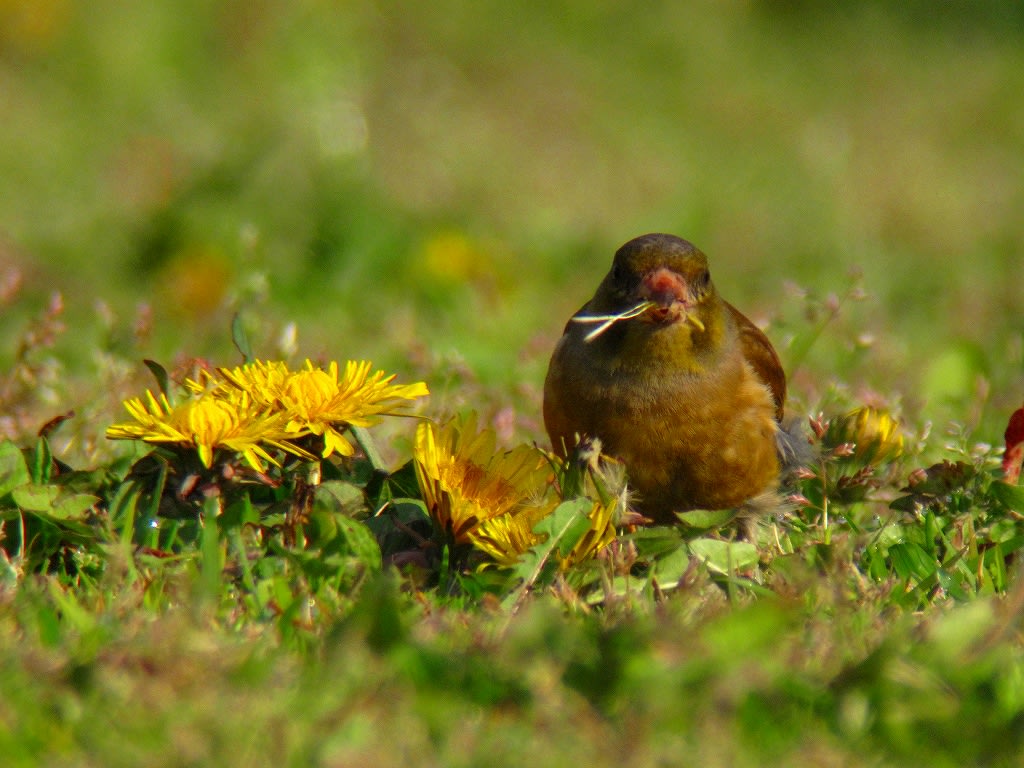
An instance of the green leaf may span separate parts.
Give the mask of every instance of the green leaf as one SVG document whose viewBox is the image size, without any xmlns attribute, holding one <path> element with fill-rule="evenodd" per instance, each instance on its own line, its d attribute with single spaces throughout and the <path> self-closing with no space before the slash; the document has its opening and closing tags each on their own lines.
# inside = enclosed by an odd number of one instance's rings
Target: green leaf
<svg viewBox="0 0 1024 768">
<path fill-rule="evenodd" d="M 219 596 L 221 584 L 221 575 L 224 567 L 223 552 L 219 538 L 218 514 L 220 510 L 220 497 L 210 497 L 203 502 L 201 545 L 201 577 L 199 585 L 202 597 L 211 603 L 215 602 Z"/>
<path fill-rule="evenodd" d="M 577 498 L 560 504 L 534 527 L 534 532 L 545 536 L 544 540 L 528 550 L 520 559 L 514 570 L 514 574 L 522 580 L 521 586 L 506 598 L 506 606 L 510 608 L 520 603 L 534 584 L 542 580 L 545 571 L 552 572 L 553 568 L 547 568 L 556 549 L 568 553 L 590 527 L 587 517 L 593 507 L 593 502 L 586 498 Z"/>
<path fill-rule="evenodd" d="M 964 487 L 977 474 L 977 470 L 971 465 L 963 461 L 951 462 L 946 460 L 928 467 L 925 471 L 924 478 L 905 489 L 917 494 L 928 494 L 938 496 L 945 495 Z"/>
<path fill-rule="evenodd" d="M 51 517 L 63 520 L 69 520 L 81 517 L 98 503 L 99 499 L 95 496 L 88 494 L 72 494 L 59 499 L 50 512 Z"/>
<path fill-rule="evenodd" d="M 32 454 L 32 464 L 31 468 L 32 480 L 36 483 L 48 483 L 50 479 L 53 460 L 48 442 L 44 437 L 40 437 L 37 441 L 35 448 Z"/>
<path fill-rule="evenodd" d="M 369 432 L 365 427 L 350 425 L 349 430 L 352 435 L 363 451 L 367 459 L 375 470 L 379 472 L 386 472 L 386 466 L 376 446 L 376 444 Z"/>
<path fill-rule="evenodd" d="M 15 488 L 27 484 L 31 480 L 23 453 L 13 442 L 7 441 L 0 443 L 0 499 L 2 499 Z"/>
<path fill-rule="evenodd" d="M 986 550 L 982 556 L 984 564 L 989 574 L 993 580 L 993 585 L 997 590 L 1002 591 L 1006 588 L 1007 584 L 1006 556 L 1008 552 L 1006 545 L 997 541 L 994 546 Z"/>
<path fill-rule="evenodd" d="M 420 498 L 420 493 L 414 461 L 410 460 L 386 477 L 374 469 L 373 475 L 366 487 L 366 494 L 374 503 L 374 508 L 379 509 L 390 501 L 405 498 Z"/>
<path fill-rule="evenodd" d="M 170 381 L 169 376 L 165 368 L 156 361 L 149 359 L 143 359 L 144 363 L 153 375 L 156 380 L 159 390 L 165 397 L 169 397 L 169 385 Z"/>
<path fill-rule="evenodd" d="M 928 503 L 928 497 L 917 494 L 910 494 L 910 495 L 899 497 L 893 500 L 890 504 L 890 508 L 897 511 L 910 512 L 915 512 L 918 506 Z"/>
<path fill-rule="evenodd" d="M 623 537 L 623 540 L 632 542 L 636 548 L 639 557 L 646 559 L 659 557 L 678 550 L 685 542 L 682 532 L 678 526 L 652 526 L 641 528 Z"/>
<path fill-rule="evenodd" d="M 890 523 L 876 533 L 876 539 L 875 544 L 879 549 L 884 550 L 893 545 L 903 542 L 906 538 L 907 534 L 903 526 L 895 523 Z"/>
<path fill-rule="evenodd" d="M 430 517 L 424 502 L 417 498 L 395 498 L 389 506 L 385 514 L 390 515 L 405 524 L 409 525 L 423 522 L 430 523 Z"/>
<path fill-rule="evenodd" d="M 966 601 L 970 599 L 970 595 L 964 588 L 961 580 L 944 568 L 939 568 L 936 573 L 940 586 L 951 596 L 955 599 L 961 601 Z"/>
<path fill-rule="evenodd" d="M 338 514 L 350 516 L 364 508 L 365 504 L 364 495 L 362 489 L 354 484 L 338 480 L 330 480 L 319 484 L 314 490 L 314 508 L 334 514 Z"/>
<path fill-rule="evenodd" d="M 17 506 L 26 511 L 51 513 L 57 500 L 61 493 L 61 488 L 54 485 L 45 485 L 30 483 L 12 490 L 12 499 Z"/>
<path fill-rule="evenodd" d="M 337 520 L 340 516 L 332 512 L 319 508 L 312 511 L 309 516 L 308 522 L 304 524 L 303 530 L 312 545 L 318 547 L 323 547 L 333 541 L 338 534 L 338 524 Z"/>
<path fill-rule="evenodd" d="M 377 515 L 368 518 L 363 522 L 378 542 L 382 552 L 389 555 L 402 551 L 418 550 L 425 539 L 429 538 L 432 526 L 424 503 L 418 499 L 397 498 L 388 504 L 387 508 Z"/>
<path fill-rule="evenodd" d="M 62 619 L 80 633 L 85 634 L 91 633 L 97 627 L 98 619 L 88 608 L 82 605 L 74 591 L 62 589 L 57 581 L 49 581 L 49 593 L 55 605 L 59 608 Z"/>
<path fill-rule="evenodd" d="M 60 613 L 55 606 L 45 604 L 38 607 L 36 613 L 36 625 L 40 641 L 46 646 L 51 648 L 57 646 L 61 638 L 61 626 Z"/>
<path fill-rule="evenodd" d="M 681 546 L 673 552 L 655 561 L 652 568 L 652 574 L 662 589 L 671 589 L 676 587 L 690 565 L 690 558 L 685 547 Z"/>
<path fill-rule="evenodd" d="M 1019 513 L 1024 513 L 1024 486 L 1018 485 L 1011 485 L 1002 481 L 993 481 L 988 490 L 994 498 L 1007 508 Z"/>
<path fill-rule="evenodd" d="M 560 557 L 567 557 L 575 546 L 590 528 L 589 514 L 593 508 L 594 502 L 586 498 L 579 498 L 559 504 L 551 514 L 545 517 L 534 526 L 533 532 L 547 536 L 547 541 L 556 544 Z"/>
<path fill-rule="evenodd" d="M 994 543 L 998 543 L 1003 553 L 1008 556 L 1024 548 L 1024 534 L 1012 537 Z"/>
<path fill-rule="evenodd" d="M 257 525 L 260 521 L 260 511 L 255 507 L 246 493 L 233 501 L 223 510 L 218 520 L 222 531 L 233 529 L 237 530 L 246 525 Z"/>
<path fill-rule="evenodd" d="M 938 566 L 934 558 L 930 557 L 919 544 L 908 542 L 901 542 L 892 545 L 889 549 L 888 554 L 891 559 L 894 571 L 901 579 L 913 579 L 919 581 L 925 580 L 934 574 Z"/>
<path fill-rule="evenodd" d="M 735 511 L 730 509 L 723 510 L 694 510 L 686 512 L 680 512 L 676 513 L 677 518 L 689 527 L 703 530 L 716 529 L 730 522 L 735 516 Z"/>
<path fill-rule="evenodd" d="M 252 361 L 254 357 L 249 339 L 242 320 L 241 314 L 236 312 L 233 317 L 231 329 L 232 333 L 232 340 L 236 348 L 242 356 L 245 363 Z"/>
<path fill-rule="evenodd" d="M 709 569 L 715 572 L 728 575 L 756 566 L 759 562 L 759 555 L 756 547 L 751 542 L 733 542 L 707 538 L 701 538 L 689 542 L 688 546 L 691 553 L 703 561 Z"/>
<path fill-rule="evenodd" d="M 382 559 L 381 550 L 375 538 L 369 528 L 361 522 L 340 515 L 335 518 L 337 525 L 337 535 L 327 550 L 342 552 L 353 556 L 373 571 L 379 571 L 382 566 Z"/>
</svg>

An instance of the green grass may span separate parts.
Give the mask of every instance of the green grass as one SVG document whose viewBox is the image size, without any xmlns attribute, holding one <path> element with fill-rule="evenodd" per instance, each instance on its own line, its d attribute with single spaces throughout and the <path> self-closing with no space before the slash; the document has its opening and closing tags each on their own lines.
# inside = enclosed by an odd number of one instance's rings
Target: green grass
<svg viewBox="0 0 1024 768">
<path fill-rule="evenodd" d="M 15 765 L 556 765 L 1019 765 L 1024 727 L 1022 492 L 998 480 L 1003 428 L 1024 397 L 1022 253 L 1024 20 L 1015 3 L 848 3 L 828 11 L 800 2 L 636 4 L 412 3 L 281 6 L 181 2 L 131 5 L 53 0 L 0 4 L 0 168 L 0 755 Z M 807 505 L 761 526 L 755 547 L 709 521 L 625 534 L 606 557 L 560 575 L 551 548 L 520 568 L 477 571 L 446 550 L 413 498 L 395 509 L 405 528 L 363 521 L 385 498 L 416 496 L 408 471 L 413 423 L 395 418 L 372 430 L 389 476 L 371 473 L 365 460 L 327 463 L 314 521 L 289 540 L 286 516 L 294 475 L 275 492 L 247 489 L 213 526 L 194 503 L 174 519 L 157 513 L 159 464 L 132 466 L 141 453 L 102 438 L 106 426 L 125 417 L 120 401 L 154 385 L 144 357 L 184 372 L 194 356 L 237 365 L 231 322 L 235 315 L 261 358 L 364 359 L 432 389 L 426 416 L 478 410 L 508 445 L 542 439 L 539 392 L 548 356 L 565 320 L 591 293 L 621 242 L 653 229 L 683 235 L 708 252 L 720 292 L 766 327 L 789 371 L 792 413 L 832 418 L 867 403 L 898 415 L 905 448 L 874 463 L 835 454 L 835 437 L 825 437 L 825 459 L 797 487 Z M 73 409 L 74 415 L 36 440 L 42 425 Z M 434 543 L 422 558 L 408 529 Z"/>
</svg>

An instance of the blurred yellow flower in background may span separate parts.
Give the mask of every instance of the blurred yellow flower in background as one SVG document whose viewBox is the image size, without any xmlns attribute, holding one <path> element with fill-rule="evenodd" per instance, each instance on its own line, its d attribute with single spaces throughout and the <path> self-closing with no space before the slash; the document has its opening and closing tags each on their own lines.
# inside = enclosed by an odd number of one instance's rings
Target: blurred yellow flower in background
<svg viewBox="0 0 1024 768">
<path fill-rule="evenodd" d="M 235 277 L 235 271 L 226 253 L 218 245 L 211 243 L 197 243 L 189 245 L 174 253 L 160 268 L 156 278 L 160 300 L 158 306 L 164 308 L 177 320 L 202 321 L 214 318 L 218 310 L 225 306 L 229 289 Z"/>
<path fill-rule="evenodd" d="M 486 274 L 484 265 L 490 264 L 491 259 L 485 249 L 463 232 L 455 230 L 446 230 L 435 234 L 423 243 L 418 261 L 429 278 L 439 281 L 464 283 L 474 281 Z"/>
<path fill-rule="evenodd" d="M 0 47 L 6 48 L 8 43 L 14 49 L 23 54 L 42 54 L 49 51 L 55 42 L 57 42 L 75 16 L 75 5 L 69 0 L 7 0 L 0 3 Z"/>
</svg>

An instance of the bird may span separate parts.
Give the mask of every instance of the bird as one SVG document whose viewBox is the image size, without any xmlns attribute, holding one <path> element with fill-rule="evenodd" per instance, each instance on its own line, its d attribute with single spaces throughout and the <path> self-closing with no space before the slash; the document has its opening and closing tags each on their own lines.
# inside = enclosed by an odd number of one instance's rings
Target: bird
<svg viewBox="0 0 1024 768">
<path fill-rule="evenodd" d="M 616 251 L 611 268 L 590 300 L 568 321 L 552 355 L 544 384 L 542 417 L 556 455 L 569 457 L 580 440 L 599 439 L 602 451 L 624 463 L 636 510 L 651 523 L 676 523 L 676 511 L 732 509 L 776 492 L 782 468 L 800 443 L 782 424 L 785 413 L 786 377 L 778 355 L 765 333 L 720 295 L 712 282 L 707 256 L 689 241 L 670 234 L 652 233 L 630 240 Z"/>
</svg>

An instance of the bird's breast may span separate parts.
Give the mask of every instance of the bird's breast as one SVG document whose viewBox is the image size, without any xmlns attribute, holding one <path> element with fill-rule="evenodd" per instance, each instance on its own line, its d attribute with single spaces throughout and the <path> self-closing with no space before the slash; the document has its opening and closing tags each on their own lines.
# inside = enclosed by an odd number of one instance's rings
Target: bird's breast
<svg viewBox="0 0 1024 768">
<path fill-rule="evenodd" d="M 739 354 L 728 355 L 713 366 L 685 367 L 657 357 L 644 367 L 563 339 L 553 361 L 545 391 L 545 417 L 554 441 L 556 432 L 570 446 L 576 434 L 600 437 L 606 452 L 622 460 L 640 499 L 640 508 L 655 517 L 697 507 L 722 508 L 736 505 L 772 486 L 777 476 L 775 405 L 769 390 Z"/>
</svg>

